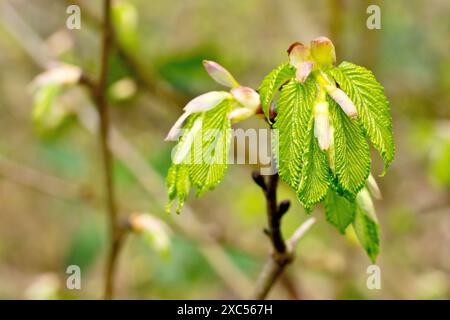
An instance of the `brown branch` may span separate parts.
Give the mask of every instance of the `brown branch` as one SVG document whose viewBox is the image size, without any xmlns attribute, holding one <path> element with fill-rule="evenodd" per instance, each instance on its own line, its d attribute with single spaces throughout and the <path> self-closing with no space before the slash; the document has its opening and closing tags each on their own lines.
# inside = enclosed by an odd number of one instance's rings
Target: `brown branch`
<svg viewBox="0 0 450 320">
<path fill-rule="evenodd" d="M 253 172 L 252 175 L 254 182 L 263 189 L 266 200 L 267 208 L 268 227 L 265 231 L 272 243 L 272 252 L 258 279 L 255 292 L 255 299 L 261 300 L 266 298 L 274 284 L 282 274 L 285 269 L 294 259 L 295 248 L 298 241 L 302 236 L 311 226 L 315 221 L 312 217 L 297 229 L 289 240 L 285 241 L 281 231 L 281 222 L 282 216 L 286 213 L 291 203 L 287 200 L 283 200 L 278 206 L 277 199 L 278 174 L 270 175 L 266 182 L 263 176 L 258 172 Z"/>
<path fill-rule="evenodd" d="M 102 47 L 100 65 L 100 75 L 97 86 L 95 88 L 95 100 L 98 111 L 100 123 L 99 132 L 106 191 L 106 197 L 109 225 L 110 247 L 106 264 L 104 296 L 105 299 L 112 299 L 114 292 L 114 277 L 117 259 L 120 251 L 123 235 L 118 218 L 114 189 L 112 155 L 109 146 L 110 120 L 106 94 L 109 69 L 109 58 L 111 53 L 113 29 L 111 21 L 111 0 L 103 0 L 103 7 Z"/>
<path fill-rule="evenodd" d="M 166 102 L 169 106 L 177 109 L 181 106 L 185 105 L 189 98 L 188 96 L 178 92 L 174 89 L 166 81 L 157 80 L 153 72 L 149 68 L 144 66 L 140 59 L 136 56 L 136 52 L 130 52 L 117 38 L 115 34 L 113 34 L 112 42 L 117 53 L 129 69 L 137 83 L 150 94 Z M 98 29 L 102 27 L 101 19 L 81 1 L 77 0 L 68 0 L 66 4 L 75 4 L 79 6 L 83 12 L 83 16 L 88 23 L 93 27 Z"/>
</svg>

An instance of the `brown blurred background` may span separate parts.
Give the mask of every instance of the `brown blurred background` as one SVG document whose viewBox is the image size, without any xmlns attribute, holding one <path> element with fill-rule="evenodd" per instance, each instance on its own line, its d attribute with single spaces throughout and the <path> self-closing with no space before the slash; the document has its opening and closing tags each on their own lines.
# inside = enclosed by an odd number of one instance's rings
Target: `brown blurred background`
<svg viewBox="0 0 450 320">
<path fill-rule="evenodd" d="M 298 258 L 271 293 L 270 298 L 335 299 L 411 299 L 450 298 L 450 21 L 450 2 L 443 0 L 354 1 L 343 0 L 289 1 L 261 0 L 163 0 L 116 1 L 117 10 L 114 17 L 120 45 L 110 62 L 111 74 L 108 94 L 115 133 L 115 176 L 121 213 L 148 212 L 166 222 L 172 229 L 169 255 L 161 255 L 138 236 L 129 236 L 120 258 L 117 282 L 118 298 L 240 298 L 248 296 L 268 253 L 269 243 L 262 231 L 266 223 L 263 196 L 251 180 L 251 166 L 230 165 L 223 183 L 200 198 L 190 197 L 188 209 L 179 216 L 164 213 L 165 194 L 164 179 L 170 160 L 171 143 L 163 141 L 168 129 L 180 114 L 185 102 L 196 95 L 219 87 L 209 79 L 201 64 L 202 59 L 216 60 L 229 69 L 242 84 L 257 88 L 263 76 L 286 59 L 286 48 L 294 41 L 308 42 L 319 35 L 329 36 L 336 45 L 338 62 L 346 60 L 371 68 L 386 90 L 392 108 L 397 157 L 387 175 L 378 180 L 384 199 L 375 203 L 381 226 L 381 254 L 378 261 L 382 274 L 382 290 L 367 290 L 366 269 L 370 262 L 351 236 L 342 236 L 326 222 L 320 207 L 313 212 L 318 221 L 299 244 Z M 90 101 L 84 90 L 79 88 L 68 89 L 47 113 L 44 121 L 32 121 L 33 99 L 28 86 L 50 56 L 79 66 L 95 77 L 98 71 L 100 1 L 3 0 L 0 6 L 0 298 L 101 298 L 106 224 L 102 197 L 103 191 L 98 139 L 89 129 L 92 118 Z M 289 235 L 306 216 L 293 193 L 283 184 L 280 197 L 292 199 L 293 205 L 283 221 L 284 232 Z M 80 265 L 82 273 L 82 290 L 65 289 L 66 267 L 72 264 Z M 81 29 L 68 31 L 66 9 L 71 3 L 81 6 Z M 381 30 L 368 30 L 366 9 L 372 3 L 381 7 Z M 381 173 L 381 159 L 373 152 L 373 173 Z M 238 125 L 264 127 L 264 122 L 255 118 Z"/>
</svg>

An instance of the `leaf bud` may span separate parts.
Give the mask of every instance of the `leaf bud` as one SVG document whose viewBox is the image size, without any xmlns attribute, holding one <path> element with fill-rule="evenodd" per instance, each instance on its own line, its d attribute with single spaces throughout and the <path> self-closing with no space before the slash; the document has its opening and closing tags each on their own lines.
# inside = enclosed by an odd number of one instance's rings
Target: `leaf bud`
<svg viewBox="0 0 450 320">
<path fill-rule="evenodd" d="M 320 65 L 325 66 L 329 66 L 333 65 L 336 61 L 336 57 L 335 50 L 334 46 L 330 39 L 323 37 L 319 37 L 311 41 L 311 54 L 315 62 L 316 62 Z"/>
<path fill-rule="evenodd" d="M 205 69 L 212 79 L 213 79 L 218 83 L 227 87 L 233 88 L 239 86 L 239 84 L 231 74 L 231 73 L 219 64 L 213 61 L 205 60 L 203 60 L 203 64 Z"/>
</svg>

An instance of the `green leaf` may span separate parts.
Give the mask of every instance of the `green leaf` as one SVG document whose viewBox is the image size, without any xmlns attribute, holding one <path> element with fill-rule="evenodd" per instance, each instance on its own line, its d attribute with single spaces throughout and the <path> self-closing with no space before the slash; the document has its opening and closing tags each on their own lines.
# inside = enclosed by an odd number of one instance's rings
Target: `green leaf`
<svg viewBox="0 0 450 320">
<path fill-rule="evenodd" d="M 196 191 L 197 195 L 202 195 L 205 191 L 213 189 L 223 178 L 227 165 L 228 155 L 231 139 L 231 124 L 227 116 L 232 107 L 230 100 L 226 99 L 213 109 L 202 114 L 202 130 L 197 134 L 193 144 L 192 163 L 190 166 L 190 177 L 197 190 Z"/>
<path fill-rule="evenodd" d="M 297 195 L 300 201 L 308 212 L 310 211 L 313 205 L 323 200 L 327 193 L 331 180 L 331 171 L 328 164 L 328 159 L 327 155 L 324 151 L 320 150 L 317 139 L 314 135 L 313 120 L 311 120 L 308 135 L 309 145 L 306 152 L 302 157 L 302 161 L 301 180 L 298 188 Z"/>
<path fill-rule="evenodd" d="M 362 189 L 370 173 L 371 159 L 369 146 L 363 133 L 361 128 L 356 121 L 350 119 L 332 99 L 328 97 L 332 122 L 334 129 L 334 155 L 333 155 L 335 171 L 338 183 L 345 191 L 355 194 Z"/>
<path fill-rule="evenodd" d="M 212 109 L 205 112 L 197 112 L 189 116 L 183 127 L 183 133 L 176 147 L 172 166 L 169 169 L 167 176 L 168 195 L 169 199 L 166 209 L 169 213 L 175 199 L 178 199 L 176 212 L 180 213 L 183 205 L 187 198 L 191 185 L 195 185 L 197 196 L 202 195 L 205 191 L 213 189 L 223 178 L 227 165 L 228 155 L 231 139 L 231 123 L 227 116 L 232 108 L 231 100 L 225 99 Z"/>
<path fill-rule="evenodd" d="M 324 203 L 327 221 L 337 227 L 340 233 L 344 234 L 347 227 L 354 221 L 355 215 L 355 203 L 340 195 L 336 192 L 330 189 L 325 199 Z"/>
<path fill-rule="evenodd" d="M 168 188 L 168 196 L 169 200 L 166 206 L 166 211 L 170 213 L 173 202 L 177 199 L 176 213 L 180 213 L 189 193 L 191 186 L 191 179 L 189 175 L 189 165 L 188 165 L 191 153 L 191 147 L 193 138 L 198 130 L 193 127 L 201 117 L 202 113 L 198 113 L 190 116 L 186 121 L 183 134 L 180 138 L 175 150 L 175 154 L 174 159 L 176 159 L 176 163 L 173 163 L 169 169 L 166 179 L 166 183 Z M 180 153 L 185 153 L 181 157 Z"/>
<path fill-rule="evenodd" d="M 395 152 L 395 148 L 392 129 L 392 121 L 390 111 L 389 103 L 384 93 L 384 89 L 381 84 L 377 81 L 372 72 L 360 66 L 355 65 L 349 62 L 342 62 L 338 67 L 331 70 L 332 75 L 341 88 L 350 98 L 354 103 L 357 109 L 359 117 L 366 133 L 382 157 L 384 162 L 384 169 L 382 175 L 384 175 L 394 157 Z"/>
<path fill-rule="evenodd" d="M 269 111 L 271 102 L 275 95 L 283 84 L 287 81 L 295 77 L 295 68 L 287 62 L 277 68 L 271 71 L 263 80 L 259 90 L 260 97 L 261 101 L 262 109 L 266 118 L 270 121 Z"/>
<path fill-rule="evenodd" d="M 303 155 L 309 147 L 311 133 L 309 129 L 312 117 L 312 107 L 317 90 L 313 80 L 309 79 L 303 85 L 297 81 L 292 81 L 285 85 L 281 91 L 277 104 L 278 113 L 273 127 L 278 130 L 278 135 L 274 135 L 273 144 L 274 154 L 277 162 L 278 170 L 281 179 L 287 183 L 296 191 L 299 185 L 301 172 L 301 164 Z"/>
<path fill-rule="evenodd" d="M 363 189 L 357 196 L 356 201 L 356 207 L 355 218 L 353 225 L 356 234 L 360 243 L 367 253 L 372 262 L 375 263 L 379 250 L 379 244 L 380 240 L 379 233 L 379 227 L 374 208 L 370 195 L 367 189 Z"/>
<path fill-rule="evenodd" d="M 168 189 L 168 194 L 169 200 L 166 206 L 166 210 L 169 214 L 173 203 L 177 198 L 177 204 L 176 213 L 180 213 L 189 193 L 191 185 L 191 181 L 189 177 L 189 167 L 184 164 L 172 164 L 168 172 L 166 180 L 167 185 Z"/>
</svg>

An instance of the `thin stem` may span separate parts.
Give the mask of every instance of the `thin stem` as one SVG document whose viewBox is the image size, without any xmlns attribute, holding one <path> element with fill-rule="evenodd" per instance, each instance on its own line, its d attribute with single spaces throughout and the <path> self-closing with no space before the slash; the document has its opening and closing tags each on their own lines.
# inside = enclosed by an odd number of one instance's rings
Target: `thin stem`
<svg viewBox="0 0 450 320">
<path fill-rule="evenodd" d="M 278 174 L 273 174 L 275 175 L 269 176 L 268 186 L 265 191 L 267 211 L 267 215 L 269 227 L 269 235 L 273 246 L 277 253 L 283 253 L 286 251 L 286 247 L 281 231 L 280 226 L 282 214 L 281 215 L 278 209 L 277 198 L 277 188 L 279 179 Z"/>
<path fill-rule="evenodd" d="M 289 208 L 289 201 L 285 200 L 278 204 L 276 195 L 279 177 L 278 174 L 270 176 L 266 184 L 265 178 L 255 171 L 252 175 L 255 182 L 264 192 L 266 203 L 268 223 L 268 229 L 265 230 L 271 241 L 273 251 L 262 271 L 258 279 L 255 292 L 255 299 L 261 300 L 265 299 L 276 281 L 277 281 L 285 269 L 295 258 L 295 248 L 298 241 L 303 235 L 312 225 L 316 221 L 311 217 L 297 229 L 289 240 L 285 241 L 281 231 L 281 217 L 286 213 Z"/>
<path fill-rule="evenodd" d="M 109 138 L 110 120 L 106 94 L 109 66 L 109 59 L 111 51 L 112 43 L 111 5 L 111 0 L 104 0 L 103 5 L 102 47 L 100 64 L 100 75 L 96 90 L 95 95 L 100 121 L 100 142 L 103 164 L 104 175 L 106 191 L 106 197 L 110 234 L 110 249 L 106 264 L 104 298 L 112 300 L 114 292 L 114 276 L 117 258 L 120 250 L 122 237 L 118 221 L 118 217 L 115 199 L 112 162 L 112 157 L 109 145 Z"/>
</svg>

